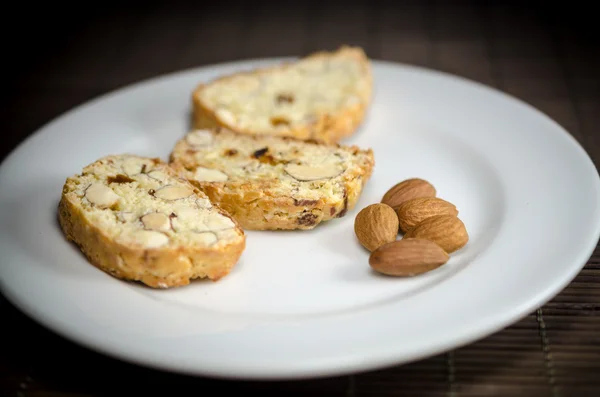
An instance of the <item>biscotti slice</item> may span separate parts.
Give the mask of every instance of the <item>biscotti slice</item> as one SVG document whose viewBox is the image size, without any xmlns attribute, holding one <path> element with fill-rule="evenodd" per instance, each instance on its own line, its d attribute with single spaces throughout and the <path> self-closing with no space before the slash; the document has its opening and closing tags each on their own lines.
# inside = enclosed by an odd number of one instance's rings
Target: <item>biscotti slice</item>
<svg viewBox="0 0 600 397">
<path fill-rule="evenodd" d="M 100 269 L 120 279 L 138 281 L 155 288 L 166 288 L 187 285 L 192 279 L 201 278 L 217 280 L 226 275 L 238 261 L 245 247 L 246 241 L 245 233 L 234 220 L 220 208 L 212 204 L 205 194 L 174 173 L 167 164 L 159 159 L 148 158 L 127 154 L 104 157 L 84 167 L 81 174 L 68 177 L 64 185 L 59 206 L 59 221 L 66 238 L 77 245 L 91 263 Z"/>
<path fill-rule="evenodd" d="M 300 139 L 311 139 L 327 143 L 334 143 L 353 134 L 362 123 L 370 105 L 372 92 L 372 75 L 370 62 L 363 50 L 357 47 L 344 46 L 333 52 L 320 51 L 294 61 L 274 66 L 259 68 L 221 77 L 195 88 L 193 94 L 194 128 L 205 128 L 222 126 L 237 132 L 254 135 L 269 135 L 294 137 Z"/>
<path fill-rule="evenodd" d="M 311 229 L 322 222 L 341 217 L 354 207 L 374 168 L 374 157 L 371 149 L 361 149 L 355 146 L 329 145 L 286 137 L 264 136 L 253 136 L 236 133 L 224 128 L 194 130 L 176 143 L 170 157 L 171 165 L 178 173 L 207 194 L 211 201 L 222 207 L 246 230 Z"/>
</svg>

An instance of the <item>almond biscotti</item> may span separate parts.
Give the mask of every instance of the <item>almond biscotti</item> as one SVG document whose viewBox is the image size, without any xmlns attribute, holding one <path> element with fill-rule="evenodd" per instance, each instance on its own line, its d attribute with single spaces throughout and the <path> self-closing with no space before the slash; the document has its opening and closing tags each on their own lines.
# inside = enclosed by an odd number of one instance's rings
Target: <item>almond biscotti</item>
<svg viewBox="0 0 600 397">
<path fill-rule="evenodd" d="M 205 194 L 174 173 L 167 164 L 160 160 L 125 154 L 104 157 L 83 168 L 82 173 L 67 178 L 63 188 L 58 214 L 60 225 L 67 239 L 75 243 L 93 265 L 117 278 L 141 282 L 151 287 L 164 288 L 187 285 L 192 279 L 205 278 L 216 280 L 228 274 L 239 259 L 245 247 L 246 237 L 238 223 L 218 207 L 212 204 Z"/>
<path fill-rule="evenodd" d="M 222 77 L 196 87 L 192 95 L 194 128 L 206 128 L 222 126 L 237 132 L 254 135 L 268 135 L 285 136 L 331 143 L 339 142 L 342 138 L 352 135 L 363 121 L 371 101 L 373 80 L 370 62 L 363 50 L 357 47 L 344 46 L 333 52 L 320 51 L 286 64 L 246 71 Z"/>
<path fill-rule="evenodd" d="M 374 165 L 373 150 L 335 144 L 328 145 L 286 137 L 264 136 L 254 136 L 236 133 L 224 128 L 193 130 L 177 142 L 170 156 L 170 165 L 178 173 L 207 194 L 210 199 L 229 213 L 246 230 L 275 230 L 312 229 L 322 222 L 341 217 L 354 207 L 371 175 Z"/>
</svg>

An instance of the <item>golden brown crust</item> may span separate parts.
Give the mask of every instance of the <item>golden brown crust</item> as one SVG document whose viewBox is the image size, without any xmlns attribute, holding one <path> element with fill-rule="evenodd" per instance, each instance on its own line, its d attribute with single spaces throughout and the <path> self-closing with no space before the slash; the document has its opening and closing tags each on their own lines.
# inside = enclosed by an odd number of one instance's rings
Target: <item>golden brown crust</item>
<svg viewBox="0 0 600 397">
<path fill-rule="evenodd" d="M 71 184 L 72 178 L 67 178 L 58 207 L 58 218 L 60 226 L 67 240 L 74 243 L 95 267 L 120 279 L 131 281 L 138 281 L 152 288 L 168 288 L 188 285 L 193 279 L 204 278 L 216 281 L 227 275 L 238 261 L 246 246 L 246 235 L 234 219 L 235 227 L 240 237 L 229 244 L 216 248 L 194 245 L 183 245 L 154 248 L 137 248 L 118 242 L 108 234 L 105 229 L 89 221 L 81 202 L 81 198 L 72 191 Z M 222 209 L 214 205 L 215 210 L 223 213 Z"/>
<path fill-rule="evenodd" d="M 352 58 L 359 62 L 364 72 L 365 79 L 367 84 L 360 94 L 362 101 L 358 103 L 340 108 L 337 112 L 323 113 L 316 115 L 315 119 L 305 123 L 293 125 L 289 130 L 279 132 L 275 135 L 291 137 L 304 140 L 310 139 L 325 143 L 336 143 L 343 139 L 352 135 L 363 122 L 371 102 L 373 81 L 371 66 L 368 58 L 362 49 L 354 47 L 344 46 L 334 52 L 319 51 L 309 55 L 303 59 L 316 59 L 342 55 Z M 202 100 L 200 95 L 204 89 L 212 84 L 241 75 L 264 75 L 293 66 L 294 62 L 288 62 L 281 65 L 244 72 L 240 72 L 232 76 L 225 76 L 219 77 L 208 83 L 197 85 L 192 94 L 192 122 L 194 128 L 205 128 L 224 127 L 236 132 L 251 135 L 262 135 L 275 134 L 271 132 L 251 130 L 229 123 L 221 118 Z"/>
<path fill-rule="evenodd" d="M 245 230 L 309 230 L 314 228 L 320 223 L 344 216 L 355 207 L 365 183 L 371 176 L 371 168 L 367 166 L 363 170 L 362 174 L 358 175 L 353 179 L 344 182 L 345 196 L 340 200 L 323 198 L 313 201 L 296 200 L 286 197 L 274 197 L 267 194 L 256 193 L 262 190 L 256 186 L 248 186 L 239 190 L 225 189 L 222 183 L 216 183 L 202 184 L 195 181 L 191 182 L 202 189 L 212 201 L 216 202 L 236 219 Z M 252 197 L 259 196 L 249 201 L 245 198 L 249 195 Z"/>
<path fill-rule="evenodd" d="M 330 148 L 340 148 L 354 155 L 352 167 L 340 176 L 333 179 L 333 184 L 341 194 L 328 194 L 327 190 L 315 197 L 308 198 L 301 196 L 296 196 L 293 190 L 282 190 L 282 181 L 276 178 L 250 178 L 243 180 L 229 180 L 225 182 L 216 182 L 196 181 L 193 176 L 193 170 L 199 166 L 213 166 L 195 158 L 185 140 L 181 140 L 175 146 L 170 158 L 172 168 L 181 176 L 187 179 L 205 193 L 212 202 L 216 203 L 235 219 L 245 230 L 311 230 L 322 222 L 342 217 L 355 207 L 365 185 L 372 175 L 374 164 L 374 157 L 371 149 L 361 149 L 355 146 L 344 146 L 331 143 Z M 315 142 L 308 142 L 289 137 L 279 138 L 272 137 L 271 140 L 279 140 L 289 143 L 297 142 L 303 145 L 324 146 Z M 262 142 L 263 138 L 256 136 L 244 137 L 242 142 L 238 143 L 240 149 L 248 147 L 250 142 Z M 226 130 L 222 129 L 220 134 L 231 134 Z M 312 190 L 319 192 L 318 188 Z M 214 132 L 217 136 L 220 132 Z"/>
</svg>

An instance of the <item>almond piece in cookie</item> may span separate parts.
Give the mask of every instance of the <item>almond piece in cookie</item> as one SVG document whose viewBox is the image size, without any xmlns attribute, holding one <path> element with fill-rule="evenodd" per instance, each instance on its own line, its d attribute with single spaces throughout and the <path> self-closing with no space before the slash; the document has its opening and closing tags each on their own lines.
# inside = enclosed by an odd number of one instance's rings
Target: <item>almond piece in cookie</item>
<svg viewBox="0 0 600 397">
<path fill-rule="evenodd" d="M 253 136 L 237 133 L 224 128 L 216 128 L 189 132 L 193 135 L 213 136 L 204 140 L 210 143 L 199 146 L 190 145 L 189 135 L 177 142 L 170 156 L 171 167 L 181 176 L 203 191 L 211 200 L 229 213 L 244 229 L 255 230 L 312 229 L 322 222 L 341 217 L 354 207 L 371 175 L 374 165 L 373 150 L 335 144 L 324 144 L 292 138 L 269 136 Z"/>
<path fill-rule="evenodd" d="M 345 170 L 337 164 L 314 165 L 306 165 L 290 164 L 284 168 L 286 173 L 299 181 L 307 181 L 324 180 L 334 178 L 341 174 Z"/>
<path fill-rule="evenodd" d="M 130 155 L 115 155 L 102 158 L 85 167 L 80 174 L 67 178 L 63 188 L 58 215 L 61 228 L 68 240 L 74 242 L 94 266 L 120 279 L 138 281 L 155 288 L 164 288 L 188 285 L 192 279 L 203 278 L 217 280 L 227 275 L 238 261 L 245 248 L 246 238 L 238 223 L 220 208 L 212 203 L 207 196 L 184 179 L 177 176 L 169 166 L 160 160 Z"/>
</svg>

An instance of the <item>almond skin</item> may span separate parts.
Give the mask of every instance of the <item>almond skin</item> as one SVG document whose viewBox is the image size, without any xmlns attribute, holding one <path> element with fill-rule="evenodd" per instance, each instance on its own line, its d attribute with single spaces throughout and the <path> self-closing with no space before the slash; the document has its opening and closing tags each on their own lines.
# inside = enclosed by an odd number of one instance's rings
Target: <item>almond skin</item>
<svg viewBox="0 0 600 397">
<path fill-rule="evenodd" d="M 405 201 L 395 209 L 399 220 L 400 229 L 404 232 L 406 232 L 429 217 L 437 215 L 450 215 L 457 216 L 459 212 L 458 211 L 454 204 L 439 198 L 433 197 L 422 197 Z"/>
<path fill-rule="evenodd" d="M 449 215 L 436 215 L 431 217 L 427 218 L 405 233 L 404 238 L 419 238 L 429 240 L 436 243 L 449 254 L 458 250 L 465 246 L 468 242 L 469 238 L 465 225 L 457 216 Z"/>
<path fill-rule="evenodd" d="M 398 234 L 399 223 L 398 218 L 394 210 L 386 204 L 376 203 L 363 208 L 356 216 L 354 226 L 355 233 L 361 245 L 370 251 L 374 251 L 381 246 L 389 242 L 395 241 Z"/>
<path fill-rule="evenodd" d="M 406 238 L 392 242 L 387 243 L 371 253 L 369 260 L 369 264 L 371 268 L 380 273 L 391 276 L 415 276 L 435 269 L 446 263 L 449 259 L 449 255 L 437 244 L 429 240 L 414 238 Z"/>
<path fill-rule="evenodd" d="M 390 188 L 384 195 L 381 202 L 388 205 L 394 209 L 404 202 L 411 199 L 425 197 L 436 197 L 436 190 L 432 184 L 425 180 L 418 178 L 412 178 L 403 181 Z"/>
</svg>

